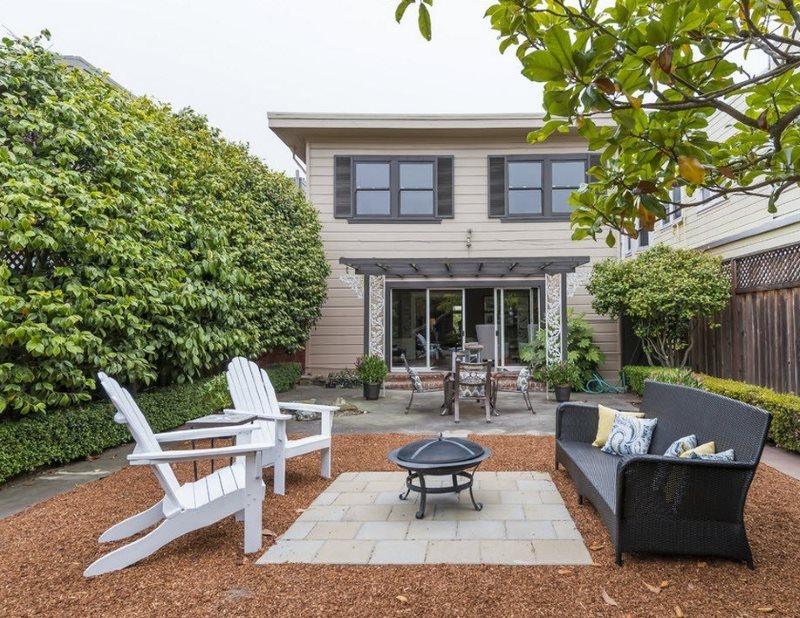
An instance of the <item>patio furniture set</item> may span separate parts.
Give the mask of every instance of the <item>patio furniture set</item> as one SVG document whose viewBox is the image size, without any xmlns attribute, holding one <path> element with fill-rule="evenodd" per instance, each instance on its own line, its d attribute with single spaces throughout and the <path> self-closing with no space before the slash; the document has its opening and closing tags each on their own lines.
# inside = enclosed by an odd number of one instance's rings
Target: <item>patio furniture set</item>
<svg viewBox="0 0 800 618">
<path fill-rule="evenodd" d="M 405 411 L 409 412 L 416 393 L 443 392 L 443 402 L 440 408 L 442 416 L 453 415 L 455 424 L 460 422 L 460 402 L 474 400 L 484 407 L 487 423 L 491 422 L 491 416 L 500 416 L 497 407 L 497 392 L 515 392 L 520 393 L 528 410 L 535 414 L 529 398 L 529 392 L 531 374 L 529 368 L 521 368 L 514 383 L 514 388 L 510 389 L 501 385 L 500 374 L 492 372 L 492 363 L 488 361 L 472 360 L 469 354 L 453 353 L 452 370 L 444 375 L 441 385 L 426 386 L 416 370 L 410 367 L 405 356 L 401 355 L 410 383 L 411 395 Z"/>
<path fill-rule="evenodd" d="M 575 484 L 581 505 L 587 497 L 608 528 L 620 566 L 623 551 L 707 555 L 743 560 L 752 568 L 753 561 L 743 522 L 744 503 L 764 446 L 770 422 L 770 413 L 743 403 L 695 389 L 647 381 L 640 416 L 653 452 L 669 451 L 664 456 L 645 452 L 620 457 L 607 452 L 628 414 L 611 411 L 614 423 L 603 449 L 592 445 L 602 427 L 604 410 L 595 405 L 564 403 L 556 411 L 556 468 L 563 464 Z M 243 357 L 232 360 L 226 375 L 235 410 L 224 411 L 234 423 L 216 427 L 214 418 L 194 422 L 202 428 L 155 434 L 129 392 L 110 377 L 100 372 L 99 379 L 116 410 L 114 421 L 127 425 L 137 445 L 128 459 L 132 465 L 151 465 L 165 496 L 152 507 L 109 528 L 100 538 L 100 542 L 119 541 L 159 524 L 140 538 L 99 558 L 84 571 L 86 577 L 121 569 L 149 556 L 170 541 L 232 515 L 244 523 L 244 552 L 251 553 L 262 549 L 262 503 L 265 495 L 262 468 L 274 467 L 274 493 L 285 493 L 286 459 L 319 450 L 322 477 L 331 477 L 331 441 L 333 406 L 279 402 L 266 372 Z M 492 453 L 491 449 L 469 440 L 439 436 L 411 443 L 388 454 L 389 459 L 407 472 L 403 501 L 412 492 L 421 494 L 416 519 L 424 518 L 427 494 L 468 491 L 474 510 L 482 510 L 473 493 L 474 472 Z M 480 380 L 472 381 L 465 363 L 459 363 L 452 379 L 454 412 L 457 416 L 459 398 L 482 399 L 489 419 L 492 398 L 490 367 L 477 363 Z M 302 409 L 321 413 L 321 434 L 289 441 L 285 422 L 292 417 L 280 411 Z M 667 455 L 693 431 L 691 438 L 711 439 L 726 451 L 719 456 L 687 458 Z M 231 458 L 230 463 L 198 479 L 181 485 L 170 464 Z M 232 446 L 163 451 L 160 444 L 223 438 L 235 439 Z M 451 484 L 426 481 L 430 476 L 451 478 Z M 634 443 L 642 437 L 636 432 L 618 439 Z M 730 452 L 730 460 L 719 460 Z"/>
</svg>

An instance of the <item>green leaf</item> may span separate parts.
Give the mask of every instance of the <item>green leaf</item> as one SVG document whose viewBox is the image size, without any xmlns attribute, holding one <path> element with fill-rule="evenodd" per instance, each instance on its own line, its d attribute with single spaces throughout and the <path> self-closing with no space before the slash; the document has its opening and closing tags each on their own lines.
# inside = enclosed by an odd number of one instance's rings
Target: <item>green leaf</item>
<svg viewBox="0 0 800 618">
<path fill-rule="evenodd" d="M 524 67 L 522 71 L 523 75 L 529 79 L 539 82 L 560 81 L 564 79 L 564 71 L 561 64 L 558 61 L 549 51 L 541 50 L 537 50 L 528 54 L 524 60 Z"/>
<path fill-rule="evenodd" d="M 398 23 L 400 23 L 408 7 L 416 1 L 414 0 L 402 0 L 397 6 L 395 13 L 395 18 Z"/>
<path fill-rule="evenodd" d="M 548 29 L 544 34 L 543 41 L 546 48 L 550 53 L 556 62 L 564 69 L 569 69 L 574 67 L 572 46 L 569 35 L 564 29 L 556 25 Z"/>
<path fill-rule="evenodd" d="M 606 236 L 605 242 L 609 248 L 613 248 L 615 246 L 616 242 L 616 236 L 613 230 L 609 230 Z"/>
<path fill-rule="evenodd" d="M 427 7 L 424 3 L 420 3 L 419 7 L 418 24 L 420 32 L 426 40 L 430 41 L 432 37 L 431 28 L 431 18 Z"/>
</svg>

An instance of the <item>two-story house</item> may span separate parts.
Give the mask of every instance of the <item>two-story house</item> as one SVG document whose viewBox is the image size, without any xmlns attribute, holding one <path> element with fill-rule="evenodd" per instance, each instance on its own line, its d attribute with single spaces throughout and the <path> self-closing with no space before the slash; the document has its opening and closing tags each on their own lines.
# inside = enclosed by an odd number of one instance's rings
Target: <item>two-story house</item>
<svg viewBox="0 0 800 618">
<path fill-rule="evenodd" d="M 269 128 L 286 144 L 306 170 L 308 197 L 319 211 L 325 251 L 332 267 L 327 301 L 306 348 L 306 370 L 315 376 L 352 366 L 357 357 L 366 353 L 381 354 L 393 370 L 402 369 L 402 355 L 421 371 L 448 368 L 453 351 L 473 342 L 499 369 L 521 366 L 520 351 L 540 327 L 546 330 L 548 357 L 555 360 L 566 353 L 566 306 L 585 314 L 607 359 L 600 370 L 614 376 L 620 360 L 618 323 L 593 314 L 590 298 L 583 285 L 593 262 L 618 253 L 601 242 L 571 240 L 569 194 L 585 181 L 590 158 L 584 141 L 574 133 L 556 133 L 543 144 L 529 145 L 526 134 L 543 123 L 540 115 L 386 115 L 269 113 Z"/>
</svg>

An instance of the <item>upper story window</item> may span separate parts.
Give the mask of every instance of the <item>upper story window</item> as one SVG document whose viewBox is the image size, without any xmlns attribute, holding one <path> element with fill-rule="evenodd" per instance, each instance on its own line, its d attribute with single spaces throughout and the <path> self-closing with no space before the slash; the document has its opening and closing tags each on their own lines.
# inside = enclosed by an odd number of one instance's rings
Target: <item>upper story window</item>
<svg viewBox="0 0 800 618">
<path fill-rule="evenodd" d="M 453 217 L 453 157 L 416 157 L 336 156 L 334 162 L 334 215 L 338 218 L 346 218 L 353 222 L 437 222 L 444 218 Z"/>
<path fill-rule="evenodd" d="M 666 214 L 665 218 L 661 222 L 660 226 L 663 227 L 670 225 L 682 219 L 682 207 L 680 204 L 682 201 L 682 192 L 681 188 L 676 186 L 672 190 L 672 201 L 677 204 L 670 204 L 665 206 Z"/>
<path fill-rule="evenodd" d="M 632 254 L 639 250 L 646 249 L 649 245 L 649 231 L 645 229 L 639 229 L 637 238 L 633 238 L 627 234 L 623 234 L 621 238 L 623 254 L 628 255 Z"/>
<path fill-rule="evenodd" d="M 390 216 L 391 209 L 390 164 L 381 162 L 372 163 L 362 162 L 355 165 L 356 176 L 355 189 L 355 198 L 356 214 L 366 216 Z"/>
<path fill-rule="evenodd" d="M 568 200 L 571 194 L 587 181 L 587 170 L 589 166 L 589 155 L 581 153 L 573 155 L 509 156 L 489 156 L 489 217 L 511 220 L 562 219 L 568 218 L 572 210 Z"/>
</svg>

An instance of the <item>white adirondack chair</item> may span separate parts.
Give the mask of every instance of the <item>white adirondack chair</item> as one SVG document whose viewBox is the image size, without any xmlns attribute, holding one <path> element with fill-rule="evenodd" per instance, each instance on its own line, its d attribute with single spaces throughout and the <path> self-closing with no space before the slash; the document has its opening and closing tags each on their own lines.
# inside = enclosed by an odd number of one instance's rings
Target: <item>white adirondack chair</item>
<svg viewBox="0 0 800 618">
<path fill-rule="evenodd" d="M 121 540 L 161 522 L 156 528 L 138 539 L 99 558 L 85 570 L 84 575 L 90 577 L 124 568 L 150 555 L 169 542 L 183 535 L 214 523 L 230 515 L 244 521 L 244 552 L 257 552 L 262 546 L 262 504 L 265 492 L 262 476 L 262 460 L 274 460 L 274 449 L 265 444 L 251 443 L 250 435 L 256 431 L 253 424 L 239 426 L 192 430 L 155 434 L 129 392 L 104 373 L 98 373 L 99 380 L 117 411 L 113 420 L 127 425 L 136 443 L 134 452 L 127 457 L 132 465 L 151 465 L 165 494 L 164 498 L 148 509 L 113 526 L 99 537 L 100 543 Z M 202 479 L 180 485 L 170 465 L 177 462 L 236 457 L 234 464 L 220 468 Z M 237 446 L 201 449 L 162 451 L 160 443 L 226 437 L 237 437 Z"/>
<path fill-rule="evenodd" d="M 260 427 L 253 435 L 253 441 L 270 445 L 276 448 L 274 463 L 264 460 L 263 466 L 274 465 L 274 493 L 281 495 L 285 494 L 286 459 L 316 451 L 321 451 L 321 477 L 331 478 L 331 438 L 333 413 L 339 407 L 286 402 L 279 402 L 274 389 L 266 372 L 245 358 L 237 357 L 230 362 L 226 376 L 235 411 L 259 415 L 259 419 L 256 423 Z M 286 421 L 292 419 L 290 415 L 282 414 L 280 409 L 312 411 L 321 412 L 321 433 L 295 440 L 286 439 Z"/>
</svg>

